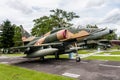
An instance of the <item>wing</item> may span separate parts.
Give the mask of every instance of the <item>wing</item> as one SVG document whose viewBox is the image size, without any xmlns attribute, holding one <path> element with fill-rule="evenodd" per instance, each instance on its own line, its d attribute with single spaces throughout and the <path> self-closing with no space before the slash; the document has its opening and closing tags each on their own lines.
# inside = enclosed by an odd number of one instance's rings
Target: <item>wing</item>
<svg viewBox="0 0 120 80">
<path fill-rule="evenodd" d="M 65 42 L 68 42 L 74 40 L 74 41 L 78 39 L 76 38 L 83 38 L 89 35 L 89 33 L 83 30 L 83 31 L 78 32 L 78 33 L 70 35 L 72 34 L 69 32 L 67 34 L 67 38 L 65 39 L 63 39 L 56 43 L 57 42 L 49 43 L 45 43 L 38 45 L 33 45 L 25 46 L 15 47 L 9 48 L 12 49 L 25 49 L 29 47 L 41 47 L 55 45 L 61 45 Z"/>
<path fill-rule="evenodd" d="M 60 31 L 56 34 L 55 33 L 56 38 L 57 36 L 57 39 L 53 39 L 54 37 L 51 37 L 50 39 L 50 36 L 54 36 L 54 35 L 54 34 L 53 34 L 48 37 L 47 38 L 45 37 L 41 38 L 43 39 L 40 38 L 39 40 L 35 41 L 35 45 L 33 41 L 33 44 L 25 46 L 15 47 L 10 48 L 14 50 L 17 49 L 21 50 L 19 51 L 25 51 L 23 52 L 27 54 L 27 57 L 31 58 L 38 57 L 39 57 L 52 54 L 56 53 L 59 49 L 60 47 L 59 48 L 55 46 L 57 46 L 61 45 L 62 48 L 63 46 L 64 47 L 70 44 L 69 42 L 74 42 L 78 39 L 76 38 L 83 38 L 89 35 L 89 33 L 85 31 L 84 30 L 79 32 L 75 34 L 73 34 L 68 31 L 68 32 L 65 30 L 62 30 Z M 58 39 L 59 39 L 61 40 L 56 43 L 57 42 L 53 42 L 57 40 Z M 65 34 L 61 34 L 63 35 L 62 36 L 58 34 L 62 33 L 61 32 Z M 51 42 L 51 38 L 54 40 L 52 41 Z M 72 52 L 74 49 L 71 49 Z M 64 44 L 67 43 L 67 45 Z M 50 47 L 53 46 L 54 46 L 54 47 Z M 65 33 L 63 32 L 65 31 Z M 51 43 L 52 42 L 54 43 Z"/>
</svg>

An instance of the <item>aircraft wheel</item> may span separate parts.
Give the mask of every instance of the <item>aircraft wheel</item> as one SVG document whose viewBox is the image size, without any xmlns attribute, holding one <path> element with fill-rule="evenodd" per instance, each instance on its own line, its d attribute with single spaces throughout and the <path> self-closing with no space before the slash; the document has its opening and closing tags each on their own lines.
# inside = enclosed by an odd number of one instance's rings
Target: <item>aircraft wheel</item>
<svg viewBox="0 0 120 80">
<path fill-rule="evenodd" d="M 9 50 L 8 49 L 5 49 L 4 48 L 3 53 L 8 54 L 9 52 Z"/>
<path fill-rule="evenodd" d="M 76 62 L 80 62 L 81 61 L 80 57 L 76 57 Z"/>
<path fill-rule="evenodd" d="M 39 58 L 41 59 L 40 60 L 44 61 L 44 56 L 43 56 Z"/>
</svg>

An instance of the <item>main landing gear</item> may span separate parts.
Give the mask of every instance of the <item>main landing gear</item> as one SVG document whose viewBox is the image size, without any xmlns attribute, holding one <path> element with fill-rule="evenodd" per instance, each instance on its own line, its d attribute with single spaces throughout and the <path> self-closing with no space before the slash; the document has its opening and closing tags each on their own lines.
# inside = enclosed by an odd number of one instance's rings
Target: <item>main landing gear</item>
<svg viewBox="0 0 120 80">
<path fill-rule="evenodd" d="M 40 60 L 44 61 L 45 59 L 43 55 L 41 58 L 40 56 Z"/>
<path fill-rule="evenodd" d="M 55 53 L 55 59 L 59 59 L 59 54 L 57 53 Z"/>
</svg>

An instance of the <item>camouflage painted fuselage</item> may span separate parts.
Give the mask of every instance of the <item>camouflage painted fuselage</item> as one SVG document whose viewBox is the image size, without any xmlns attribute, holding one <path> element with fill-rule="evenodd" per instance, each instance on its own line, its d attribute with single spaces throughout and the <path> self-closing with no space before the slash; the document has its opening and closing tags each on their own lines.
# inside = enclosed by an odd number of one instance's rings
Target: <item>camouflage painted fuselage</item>
<svg viewBox="0 0 120 80">
<path fill-rule="evenodd" d="M 68 28 L 64 29 L 60 29 L 52 30 L 52 31 L 47 33 L 41 37 L 36 37 L 25 46 L 28 46 L 28 47 L 25 52 L 25 55 L 26 53 L 28 57 L 34 57 L 32 56 L 36 57 L 40 56 L 44 54 L 44 56 L 50 54 L 56 54 L 54 53 L 62 54 L 67 53 L 73 51 L 75 51 L 75 49 L 70 50 L 70 46 L 77 41 L 77 38 L 82 38 L 88 36 L 89 34 L 88 32 L 84 30 L 80 30 L 72 28 Z M 48 44 L 49 45 L 44 46 L 40 46 L 44 44 Z M 33 48 L 29 47 L 30 46 L 34 46 L 36 47 L 31 47 Z M 49 44 L 51 44 L 52 42 L 52 45 Z M 54 42 L 54 46 L 53 44 Z"/>
<path fill-rule="evenodd" d="M 25 52 L 27 55 L 27 57 L 38 57 L 48 55 L 52 55 L 57 53 L 58 55 L 61 54 L 69 53 L 77 50 L 75 49 L 70 49 L 72 45 L 73 46 L 74 43 L 86 40 L 95 39 L 107 34 L 111 33 L 111 30 L 107 29 L 90 28 L 76 28 L 68 27 L 70 28 L 66 28 L 56 29 L 51 31 L 40 37 L 34 37 L 26 46 L 28 47 L 25 51 Z M 43 44 L 47 44 L 45 45 L 43 47 Z M 33 47 L 29 47 L 30 46 L 35 46 Z"/>
</svg>

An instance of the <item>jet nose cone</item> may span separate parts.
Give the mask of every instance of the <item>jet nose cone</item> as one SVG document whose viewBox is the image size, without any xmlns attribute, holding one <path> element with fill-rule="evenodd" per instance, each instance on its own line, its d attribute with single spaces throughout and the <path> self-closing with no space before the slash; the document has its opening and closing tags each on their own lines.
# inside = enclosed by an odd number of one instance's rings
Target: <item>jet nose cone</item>
<svg viewBox="0 0 120 80">
<path fill-rule="evenodd" d="M 114 32 L 114 30 L 109 30 L 109 32 L 110 34 Z"/>
</svg>

